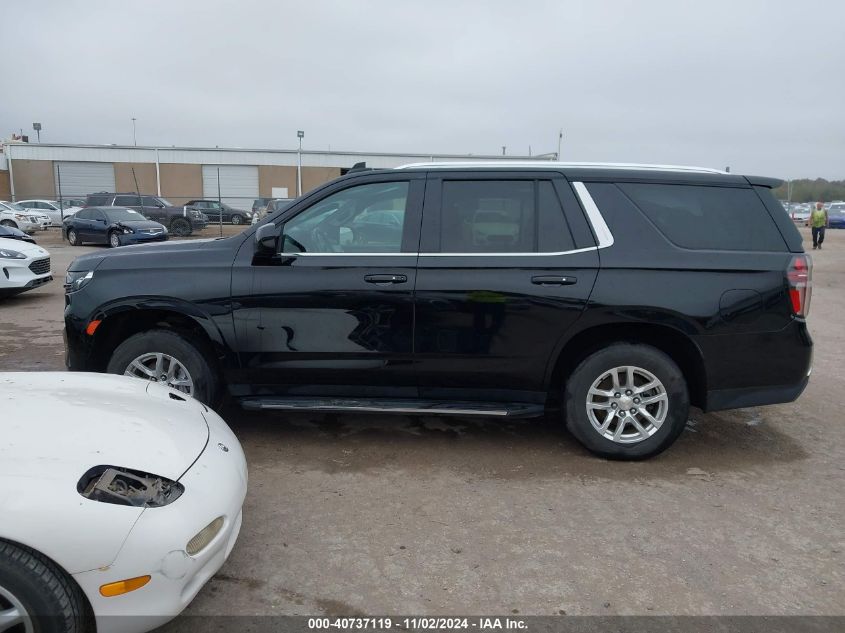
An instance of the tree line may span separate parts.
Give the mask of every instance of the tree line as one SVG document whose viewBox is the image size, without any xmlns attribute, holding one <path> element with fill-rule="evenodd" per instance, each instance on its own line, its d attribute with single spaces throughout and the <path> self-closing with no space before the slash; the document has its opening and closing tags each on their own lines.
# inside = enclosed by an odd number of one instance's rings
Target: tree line
<svg viewBox="0 0 845 633">
<path fill-rule="evenodd" d="M 787 182 L 772 191 L 777 198 L 785 201 L 789 198 L 793 202 L 806 202 L 840 200 L 845 200 L 845 180 L 837 180 L 831 181 L 821 178 L 807 179 L 791 180 L 791 196 L 788 196 Z"/>
</svg>

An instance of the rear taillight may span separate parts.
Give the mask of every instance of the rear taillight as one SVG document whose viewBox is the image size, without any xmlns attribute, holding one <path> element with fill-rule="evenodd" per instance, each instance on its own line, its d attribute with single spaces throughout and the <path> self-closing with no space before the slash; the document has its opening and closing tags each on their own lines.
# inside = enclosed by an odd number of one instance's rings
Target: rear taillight
<svg viewBox="0 0 845 633">
<path fill-rule="evenodd" d="M 809 255 L 797 255 L 792 258 L 786 271 L 786 276 L 793 313 L 797 316 L 806 317 L 809 311 L 812 287 L 812 260 Z"/>
</svg>

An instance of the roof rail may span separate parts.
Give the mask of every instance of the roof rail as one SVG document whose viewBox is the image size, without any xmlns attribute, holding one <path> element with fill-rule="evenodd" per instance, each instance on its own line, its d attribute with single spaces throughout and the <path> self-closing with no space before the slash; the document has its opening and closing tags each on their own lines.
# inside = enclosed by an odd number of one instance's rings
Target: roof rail
<svg viewBox="0 0 845 633">
<path fill-rule="evenodd" d="M 539 160 L 535 161 L 515 160 L 487 160 L 479 161 L 432 162 L 405 164 L 394 169 L 409 169 L 416 168 L 439 169 L 483 167 L 511 167 L 544 169 L 565 168 L 599 168 L 633 170 L 685 172 L 724 174 L 729 173 L 718 169 L 690 166 L 666 165 L 627 163 L 573 162 L 566 162 Z"/>
</svg>

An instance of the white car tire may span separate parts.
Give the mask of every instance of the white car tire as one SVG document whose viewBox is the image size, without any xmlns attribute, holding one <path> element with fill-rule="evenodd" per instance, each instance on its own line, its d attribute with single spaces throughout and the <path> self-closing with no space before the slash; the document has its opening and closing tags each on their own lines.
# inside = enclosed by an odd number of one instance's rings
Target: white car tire
<svg viewBox="0 0 845 633">
<path fill-rule="evenodd" d="M 0 540 L 0 614 L 15 612 L 33 625 L 35 630 L 44 633 L 86 633 L 94 629 L 93 614 L 81 589 L 75 581 L 49 559 L 36 551 L 21 545 Z"/>
</svg>

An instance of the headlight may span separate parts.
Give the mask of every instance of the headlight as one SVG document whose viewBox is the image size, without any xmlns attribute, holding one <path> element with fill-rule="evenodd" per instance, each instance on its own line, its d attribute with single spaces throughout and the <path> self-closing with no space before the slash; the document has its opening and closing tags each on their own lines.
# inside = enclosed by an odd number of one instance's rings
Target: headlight
<svg viewBox="0 0 845 633">
<path fill-rule="evenodd" d="M 180 497 L 184 491 L 184 486 L 176 481 L 144 472 L 111 466 L 97 466 L 86 472 L 80 479 L 77 485 L 78 492 L 85 498 L 99 502 L 138 507 L 159 507 L 168 505 Z"/>
<path fill-rule="evenodd" d="M 123 234 L 130 234 L 136 232 L 132 229 L 127 227 L 123 227 L 122 230 Z"/>
<path fill-rule="evenodd" d="M 186 546 L 186 551 L 189 555 L 194 556 L 200 552 L 211 543 L 215 536 L 219 533 L 225 521 L 223 516 L 217 518 L 190 539 Z"/>
<path fill-rule="evenodd" d="M 93 279 L 94 271 L 67 271 L 66 278 L 64 286 L 66 293 L 74 292 L 79 290 L 89 283 Z"/>
<path fill-rule="evenodd" d="M 19 252 L 12 250 L 0 248 L 0 258 L 11 259 L 26 259 L 25 255 Z"/>
<path fill-rule="evenodd" d="M 29 217 L 27 215 L 21 214 L 15 214 L 14 216 L 16 220 L 23 221 L 29 221 Z"/>
</svg>

